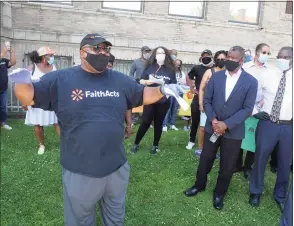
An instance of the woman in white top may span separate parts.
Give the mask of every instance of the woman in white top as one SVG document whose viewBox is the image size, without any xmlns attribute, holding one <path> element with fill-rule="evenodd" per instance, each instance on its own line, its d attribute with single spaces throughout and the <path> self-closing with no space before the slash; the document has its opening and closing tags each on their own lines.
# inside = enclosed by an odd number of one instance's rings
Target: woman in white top
<svg viewBox="0 0 294 226">
<path fill-rule="evenodd" d="M 174 97 L 169 97 L 171 98 L 170 107 L 165 117 L 163 124 L 163 131 L 166 132 L 167 130 L 167 126 L 170 125 L 170 128 L 177 131 L 178 129 L 175 125 L 177 114 L 179 107 L 179 105 L 177 101 Z M 185 73 L 181 70 L 182 62 L 181 60 L 177 59 L 174 62 L 176 75 L 177 83 L 178 85 L 183 86 L 187 86 Z"/>
<path fill-rule="evenodd" d="M 224 67 L 227 54 L 227 51 L 222 50 L 215 52 L 214 59 L 215 67 L 205 72 L 201 81 L 200 87 L 199 90 L 199 104 L 201 113 L 200 118 L 200 123 L 198 133 L 198 150 L 195 151 L 195 154 L 199 156 L 200 155 L 203 148 L 204 136 L 204 129 L 207 117 L 204 111 L 203 103 L 204 93 L 205 88 L 210 79 L 213 74 L 214 73 L 221 70 L 224 70 Z"/>
<path fill-rule="evenodd" d="M 34 131 L 39 144 L 38 154 L 44 154 L 45 149 L 44 142 L 44 131 L 43 126 L 50 126 L 54 125 L 56 130 L 57 134 L 60 135 L 60 131 L 57 118 L 53 111 L 45 111 L 39 108 L 28 108 L 26 114 L 25 124 L 28 125 L 34 126 Z M 45 74 L 56 70 L 54 63 L 54 55 L 56 52 L 52 50 L 48 47 L 44 46 L 35 51 L 32 52 L 30 57 L 33 64 L 26 68 L 31 71 L 32 75 L 32 81 L 39 81 L 41 77 Z"/>
</svg>

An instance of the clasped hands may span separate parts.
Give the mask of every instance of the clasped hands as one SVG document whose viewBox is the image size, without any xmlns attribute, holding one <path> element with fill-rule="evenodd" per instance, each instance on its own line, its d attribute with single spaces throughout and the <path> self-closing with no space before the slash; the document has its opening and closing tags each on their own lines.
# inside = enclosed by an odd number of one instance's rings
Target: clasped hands
<svg viewBox="0 0 294 226">
<path fill-rule="evenodd" d="M 223 135 L 225 132 L 227 128 L 227 125 L 222 121 L 218 121 L 215 117 L 212 121 L 212 126 L 214 133 L 216 133 L 218 135 Z"/>
</svg>

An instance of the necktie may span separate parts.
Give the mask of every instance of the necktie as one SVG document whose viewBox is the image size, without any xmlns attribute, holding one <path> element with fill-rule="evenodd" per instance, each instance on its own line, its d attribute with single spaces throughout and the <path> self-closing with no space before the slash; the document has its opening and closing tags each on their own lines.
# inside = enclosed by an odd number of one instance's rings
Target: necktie
<svg viewBox="0 0 294 226">
<path fill-rule="evenodd" d="M 286 71 L 282 73 L 284 74 L 283 75 L 280 81 L 277 92 L 276 93 L 275 100 L 274 100 L 271 112 L 270 119 L 271 121 L 275 122 L 279 120 L 280 112 L 282 103 L 285 90 L 286 84 L 286 73 L 288 71 Z"/>
</svg>

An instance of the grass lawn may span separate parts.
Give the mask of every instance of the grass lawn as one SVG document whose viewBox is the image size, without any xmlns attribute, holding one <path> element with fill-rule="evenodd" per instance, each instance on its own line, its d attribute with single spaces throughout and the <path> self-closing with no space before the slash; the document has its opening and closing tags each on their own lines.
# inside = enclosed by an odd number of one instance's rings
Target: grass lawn
<svg viewBox="0 0 294 226">
<path fill-rule="evenodd" d="M 266 172 L 264 194 L 259 208 L 255 209 L 248 205 L 248 184 L 241 174 L 234 174 L 222 211 L 215 211 L 212 205 L 212 194 L 218 173 L 219 160 L 217 160 L 209 176 L 207 190 L 196 197 L 187 198 L 183 195 L 183 191 L 194 183 L 195 173 L 198 162 L 192 151 L 185 150 L 189 135 L 183 131 L 169 131 L 162 136 L 160 147 L 161 152 L 156 156 L 152 157 L 149 152 L 152 143 L 153 129 L 151 129 L 141 142 L 139 151 L 136 155 L 127 154 L 131 167 L 131 173 L 127 199 L 125 226 L 153 226 L 160 225 L 189 226 L 193 225 L 206 226 L 279 226 L 280 212 L 272 197 L 272 193 L 275 180 L 275 175 L 268 170 Z M 46 144 L 46 153 L 41 156 L 37 155 L 37 143 L 34 136 L 32 127 L 25 126 L 23 120 L 17 119 L 7 122 L 13 127 L 12 131 L 1 131 L 2 148 L 1 153 L 1 226 L 63 226 L 63 204 L 61 174 L 61 168 L 59 162 L 59 141 L 52 127 L 45 130 Z M 131 139 L 124 144 L 128 153 L 134 138 L 134 134 Z M 178 123 L 182 129 L 182 121 Z"/>
</svg>

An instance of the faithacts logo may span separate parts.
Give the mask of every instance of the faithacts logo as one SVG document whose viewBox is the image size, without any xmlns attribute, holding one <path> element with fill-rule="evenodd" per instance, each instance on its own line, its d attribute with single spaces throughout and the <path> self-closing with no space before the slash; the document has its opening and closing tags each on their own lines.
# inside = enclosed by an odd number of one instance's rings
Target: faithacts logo
<svg viewBox="0 0 294 226">
<path fill-rule="evenodd" d="M 72 91 L 72 95 L 71 96 L 73 100 L 78 102 L 79 101 L 83 99 L 84 94 L 82 90 L 77 89 Z"/>
</svg>

